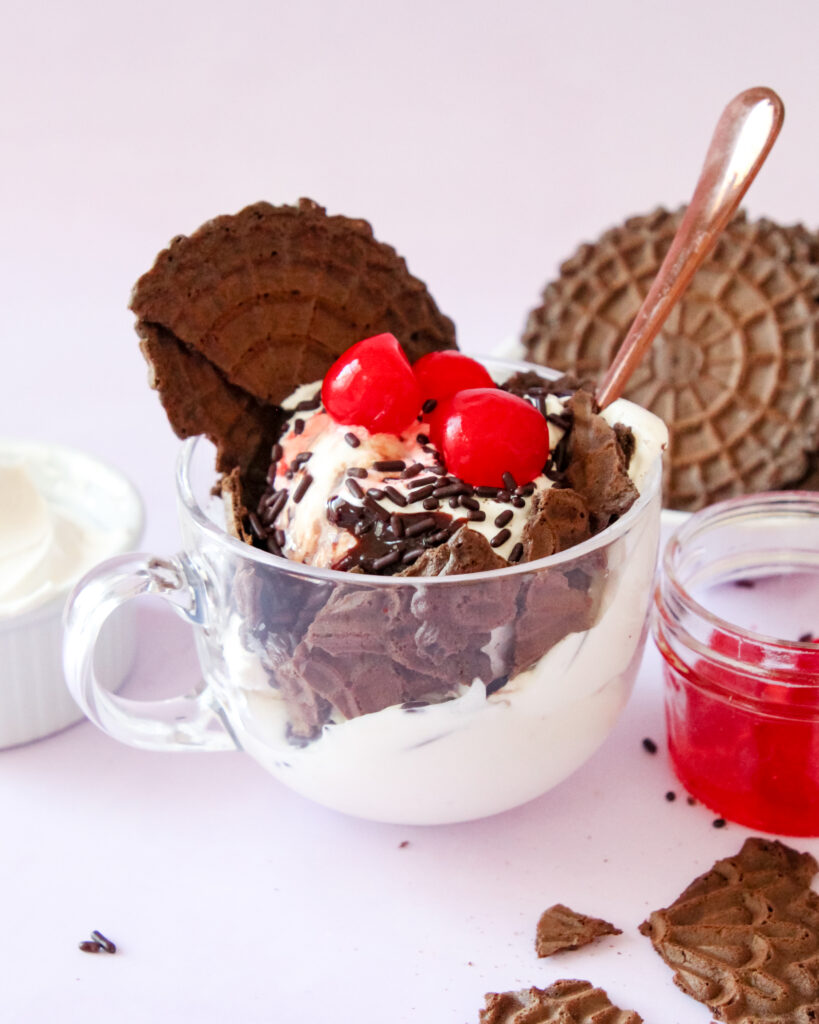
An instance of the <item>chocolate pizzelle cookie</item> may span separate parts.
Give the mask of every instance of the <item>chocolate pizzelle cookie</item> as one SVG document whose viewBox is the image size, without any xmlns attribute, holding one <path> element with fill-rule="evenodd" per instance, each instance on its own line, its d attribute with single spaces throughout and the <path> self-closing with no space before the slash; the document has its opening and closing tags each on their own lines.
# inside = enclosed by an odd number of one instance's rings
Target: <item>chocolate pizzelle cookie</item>
<svg viewBox="0 0 819 1024">
<path fill-rule="evenodd" d="M 799 485 L 815 467 L 819 431 L 819 239 L 802 226 L 782 227 L 768 220 L 749 221 L 742 213 L 731 222 L 675 309 L 625 390 L 626 397 L 660 415 L 670 428 L 664 495 L 665 506 L 689 511 L 737 494 Z M 530 360 L 599 381 L 609 367 L 670 246 L 685 210 L 658 210 L 648 215 L 633 217 L 583 247 L 561 266 L 559 277 L 545 287 L 541 305 L 531 312 L 522 340 Z"/>
<path fill-rule="evenodd" d="M 218 447 L 218 469 L 247 468 L 260 448 L 275 436 L 278 404 L 303 382 L 321 379 L 338 356 L 357 340 L 385 331 L 399 336 L 411 361 L 433 350 L 456 348 L 454 325 L 438 309 L 423 283 L 411 275 L 393 248 L 376 240 L 367 221 L 327 215 L 323 207 L 305 198 L 296 206 L 273 206 L 263 201 L 207 222 L 190 236 L 177 236 L 134 287 L 130 305 L 137 318 L 136 329 L 157 390 L 172 426 L 181 438 L 205 433 Z"/>
<path fill-rule="evenodd" d="M 486 994 L 486 1007 L 479 1013 L 479 1024 L 642 1024 L 643 1018 L 634 1011 L 621 1009 L 611 1003 L 605 990 L 594 987 L 589 981 L 564 979 L 557 981 L 546 989 L 532 988 L 511 992 Z"/>
<path fill-rule="evenodd" d="M 746 840 L 738 855 L 718 861 L 711 870 L 696 879 L 668 908 L 653 912 L 640 928 L 674 972 L 674 981 L 683 991 L 705 1004 L 719 1021 L 753 1024 L 806 1024 L 819 1019 L 819 896 L 810 887 L 819 865 L 810 854 L 798 852 L 777 841 L 753 838 Z"/>
</svg>

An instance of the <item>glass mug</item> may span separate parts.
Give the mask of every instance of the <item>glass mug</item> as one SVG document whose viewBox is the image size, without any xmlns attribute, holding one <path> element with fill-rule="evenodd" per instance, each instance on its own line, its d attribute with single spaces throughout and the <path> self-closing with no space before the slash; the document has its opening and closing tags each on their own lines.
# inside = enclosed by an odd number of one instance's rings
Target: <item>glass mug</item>
<svg viewBox="0 0 819 1024">
<path fill-rule="evenodd" d="M 65 667 L 71 693 L 93 722 L 116 739 L 141 748 L 161 750 L 244 750 L 290 788 L 328 807 L 365 818 L 404 824 L 448 823 L 481 817 L 515 807 L 547 791 L 583 764 L 606 738 L 629 697 L 642 653 L 659 536 L 661 464 L 658 456 L 632 509 L 600 534 L 560 554 L 496 571 L 441 577 L 381 577 L 309 567 L 256 549 L 226 533 L 221 501 L 212 497 L 214 454 L 209 442 L 193 438 L 182 445 L 176 482 L 183 551 L 169 560 L 138 554 L 112 559 L 87 575 L 73 594 L 66 616 Z M 94 673 L 94 641 L 106 617 L 122 603 L 143 594 L 159 594 L 192 624 L 204 681 L 196 693 L 151 703 L 125 699 L 101 687 Z"/>
</svg>

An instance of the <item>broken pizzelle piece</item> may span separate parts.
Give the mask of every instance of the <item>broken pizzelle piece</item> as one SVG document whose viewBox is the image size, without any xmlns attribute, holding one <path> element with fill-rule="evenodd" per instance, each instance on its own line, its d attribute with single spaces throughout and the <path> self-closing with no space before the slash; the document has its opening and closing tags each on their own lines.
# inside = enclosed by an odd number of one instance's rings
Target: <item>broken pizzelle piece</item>
<svg viewBox="0 0 819 1024">
<path fill-rule="evenodd" d="M 623 343 L 598 389 L 596 397 L 600 408 L 604 408 L 621 395 L 626 384 L 678 299 L 728 223 L 767 156 L 780 130 L 784 117 L 784 106 L 778 95 L 769 88 L 752 88 L 738 95 L 725 109 L 715 130 L 701 174 L 686 213 L 663 263 Z"/>
<path fill-rule="evenodd" d="M 656 951 L 674 971 L 674 983 L 691 997 L 705 1004 L 718 1021 L 782 1024 L 798 1024 L 819 1018 L 819 896 L 810 888 L 818 863 L 809 853 L 801 853 L 777 841 L 750 837 L 735 856 L 716 861 L 712 869 L 695 879 L 669 907 L 651 913 L 639 930 L 650 939 Z"/>
<path fill-rule="evenodd" d="M 557 952 L 577 949 L 590 943 L 600 936 L 622 934 L 622 930 L 604 920 L 579 913 L 562 904 L 556 904 L 543 912 L 537 924 L 535 946 L 538 957 L 547 957 Z"/>
<path fill-rule="evenodd" d="M 479 1013 L 479 1024 L 570 1024 L 642 1024 L 643 1018 L 634 1011 L 621 1009 L 613 1004 L 605 991 L 584 980 L 565 979 L 557 981 L 544 990 L 534 987 L 517 991 L 486 994 L 486 1007 Z"/>
</svg>

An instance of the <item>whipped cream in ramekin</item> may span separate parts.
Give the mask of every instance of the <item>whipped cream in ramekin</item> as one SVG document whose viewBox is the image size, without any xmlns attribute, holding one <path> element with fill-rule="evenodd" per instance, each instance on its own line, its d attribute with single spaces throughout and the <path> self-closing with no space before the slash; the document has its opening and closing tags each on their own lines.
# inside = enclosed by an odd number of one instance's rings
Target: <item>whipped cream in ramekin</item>
<svg viewBox="0 0 819 1024">
<path fill-rule="evenodd" d="M 63 592 L 90 568 L 117 548 L 108 531 L 103 531 L 53 502 L 47 495 L 42 484 L 42 455 L 38 474 L 36 460 L 26 459 L 19 450 L 13 454 L 0 449 L 0 617 L 10 617 L 36 608 Z"/>
<path fill-rule="evenodd" d="M 0 749 L 36 739 L 61 729 L 83 716 L 64 683 L 61 654 L 63 605 L 72 586 L 101 560 L 134 548 L 141 535 L 143 524 L 142 502 L 133 487 L 120 473 L 86 454 L 60 445 L 0 438 L 0 665 Z M 98 651 L 100 672 L 113 690 L 119 686 L 130 668 L 134 650 L 133 618 L 130 608 L 110 619 L 101 633 Z"/>
</svg>

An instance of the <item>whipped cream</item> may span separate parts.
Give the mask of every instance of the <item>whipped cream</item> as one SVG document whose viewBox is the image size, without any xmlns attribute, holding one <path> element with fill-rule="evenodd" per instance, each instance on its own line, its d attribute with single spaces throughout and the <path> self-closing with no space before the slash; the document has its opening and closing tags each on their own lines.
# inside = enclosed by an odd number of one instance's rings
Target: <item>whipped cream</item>
<svg viewBox="0 0 819 1024">
<path fill-rule="evenodd" d="M 0 618 L 9 618 L 32 610 L 61 595 L 94 565 L 123 547 L 133 525 L 129 522 L 107 525 L 96 522 L 86 506 L 94 492 L 88 481 L 78 477 L 75 461 L 82 464 L 84 457 L 61 448 L 11 442 L 0 444 Z"/>
</svg>

